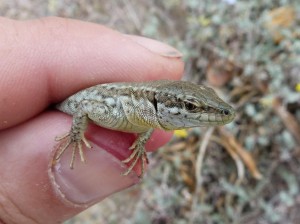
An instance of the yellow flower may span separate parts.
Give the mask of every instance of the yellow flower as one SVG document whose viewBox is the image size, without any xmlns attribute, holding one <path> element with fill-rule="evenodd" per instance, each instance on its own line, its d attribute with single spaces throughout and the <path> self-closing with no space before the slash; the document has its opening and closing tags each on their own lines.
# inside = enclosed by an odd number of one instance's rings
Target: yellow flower
<svg viewBox="0 0 300 224">
<path fill-rule="evenodd" d="M 300 92 L 300 83 L 297 83 L 295 87 L 295 90 L 298 92 Z"/>
<path fill-rule="evenodd" d="M 188 134 L 187 130 L 183 129 L 184 130 L 176 130 L 174 131 L 174 135 L 179 138 L 185 138 L 189 135 Z"/>
</svg>

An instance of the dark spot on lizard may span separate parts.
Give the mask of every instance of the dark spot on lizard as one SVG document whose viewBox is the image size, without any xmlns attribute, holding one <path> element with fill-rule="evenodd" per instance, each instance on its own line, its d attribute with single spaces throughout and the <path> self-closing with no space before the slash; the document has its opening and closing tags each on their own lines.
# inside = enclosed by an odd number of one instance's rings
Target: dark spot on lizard
<svg viewBox="0 0 300 224">
<path fill-rule="evenodd" d="M 156 96 L 154 92 L 148 90 L 147 89 L 144 93 L 146 97 L 151 103 L 154 107 L 156 113 L 158 111 L 157 102 Z"/>
<path fill-rule="evenodd" d="M 152 100 L 152 105 L 153 103 L 156 113 L 158 111 L 157 104 L 157 100 L 155 96 L 154 96 Z"/>
</svg>

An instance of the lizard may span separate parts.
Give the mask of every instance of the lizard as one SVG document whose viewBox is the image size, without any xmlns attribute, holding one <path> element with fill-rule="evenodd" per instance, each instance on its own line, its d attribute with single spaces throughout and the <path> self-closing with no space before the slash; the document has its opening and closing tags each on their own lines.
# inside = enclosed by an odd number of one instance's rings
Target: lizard
<svg viewBox="0 0 300 224">
<path fill-rule="evenodd" d="M 233 108 L 219 97 L 212 88 L 185 81 L 160 80 L 145 82 L 132 82 L 110 83 L 96 85 L 82 90 L 69 97 L 62 102 L 56 105 L 56 109 L 73 116 L 72 125 L 69 132 L 59 137 L 54 140 L 62 142 L 54 156 L 53 163 L 55 164 L 69 147 L 72 146 L 72 156 L 69 168 L 73 169 L 75 157 L 78 150 L 81 162 L 85 162 L 83 150 L 83 143 L 88 148 L 92 147 L 84 135 L 89 122 L 92 122 L 99 126 L 110 129 L 115 130 L 132 133 L 137 133 L 137 138 L 128 150 L 133 150 L 130 156 L 121 162 L 127 164 L 131 163 L 122 175 L 128 175 L 139 160 L 141 161 L 141 173 L 139 177 L 143 176 L 146 164 L 148 160 L 145 149 L 145 144 L 150 137 L 154 129 L 162 129 L 168 131 L 203 126 L 213 126 L 224 125 L 232 121 L 235 116 L 235 112 Z"/>
</svg>

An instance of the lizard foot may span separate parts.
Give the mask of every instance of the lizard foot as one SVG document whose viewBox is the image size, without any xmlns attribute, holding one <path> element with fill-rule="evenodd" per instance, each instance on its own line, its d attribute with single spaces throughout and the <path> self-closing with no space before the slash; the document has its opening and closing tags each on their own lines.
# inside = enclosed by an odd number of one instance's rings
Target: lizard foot
<svg viewBox="0 0 300 224">
<path fill-rule="evenodd" d="M 72 138 L 71 134 L 70 132 L 63 135 L 55 138 L 56 141 L 60 141 L 59 148 L 57 152 L 56 152 L 53 160 L 53 164 L 56 164 L 59 160 L 64 152 L 72 145 L 72 156 L 70 164 L 70 168 L 73 169 L 74 167 L 74 163 L 77 149 L 79 152 L 80 158 L 82 162 L 85 162 L 85 159 L 84 154 L 82 148 L 82 143 L 83 141 L 87 148 L 92 148 L 91 146 L 84 136 L 78 139 L 79 138 Z"/>
<path fill-rule="evenodd" d="M 136 141 L 136 142 L 132 143 L 134 144 L 128 149 L 133 150 L 132 154 L 126 159 L 121 161 L 126 164 L 130 162 L 132 162 L 131 163 L 127 170 L 123 173 L 121 174 L 124 176 L 128 175 L 132 170 L 133 168 L 137 163 L 140 158 L 141 162 L 141 173 L 138 178 L 142 178 L 145 170 L 145 163 L 149 164 L 148 163 L 148 160 L 146 152 L 144 146 L 144 144 Z"/>
</svg>

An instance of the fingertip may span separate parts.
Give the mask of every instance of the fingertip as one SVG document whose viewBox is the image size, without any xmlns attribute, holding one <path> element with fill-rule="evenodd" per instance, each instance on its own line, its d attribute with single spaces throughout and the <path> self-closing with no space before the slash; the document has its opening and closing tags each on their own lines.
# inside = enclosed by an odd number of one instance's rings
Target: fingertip
<svg viewBox="0 0 300 224">
<path fill-rule="evenodd" d="M 153 53 L 157 54 L 164 57 L 171 58 L 180 58 L 182 57 L 182 53 L 178 51 L 178 50 L 171 46 L 156 40 L 140 36 L 132 35 L 124 35 L 128 38 L 132 40 L 138 44 L 146 49 L 147 49 Z"/>
<path fill-rule="evenodd" d="M 70 150 L 63 154 L 62 157 L 55 166 L 50 165 L 48 172 L 53 188 L 63 202 L 74 207 L 86 208 L 102 200 L 108 196 L 114 193 L 129 187 L 139 182 L 137 175 L 133 172 L 126 176 L 121 175 L 127 168 L 121 161 L 100 147 L 94 145 L 93 149 L 85 151 L 86 161 L 83 163 L 78 157 L 74 163 L 74 169 L 70 169 L 69 165 L 70 163 L 71 154 Z"/>
</svg>

